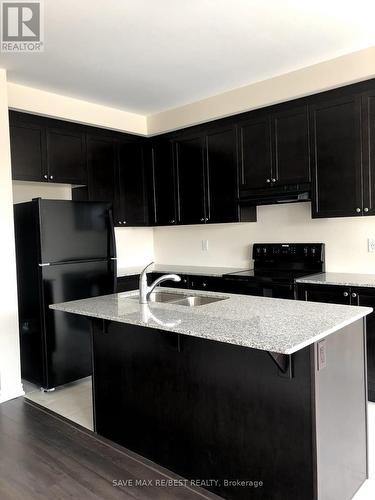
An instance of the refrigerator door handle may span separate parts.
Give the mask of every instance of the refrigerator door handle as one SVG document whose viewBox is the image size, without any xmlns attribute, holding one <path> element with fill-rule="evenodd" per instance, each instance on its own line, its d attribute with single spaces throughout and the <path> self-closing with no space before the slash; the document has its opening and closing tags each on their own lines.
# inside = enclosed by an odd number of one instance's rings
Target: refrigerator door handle
<svg viewBox="0 0 375 500">
<path fill-rule="evenodd" d="M 116 260 L 117 262 L 117 257 L 111 257 L 110 260 Z"/>
<path fill-rule="evenodd" d="M 109 224 L 109 235 L 110 239 L 109 243 L 109 247 L 108 251 L 109 255 L 112 255 L 114 260 L 117 253 L 116 250 L 116 242 L 114 225 L 112 208 L 109 208 L 108 212 Z"/>
</svg>

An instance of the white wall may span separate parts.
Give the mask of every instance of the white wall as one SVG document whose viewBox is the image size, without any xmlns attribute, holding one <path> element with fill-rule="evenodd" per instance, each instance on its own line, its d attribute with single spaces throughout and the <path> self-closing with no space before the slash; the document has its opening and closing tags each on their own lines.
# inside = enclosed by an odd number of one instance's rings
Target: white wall
<svg viewBox="0 0 375 500">
<path fill-rule="evenodd" d="M 148 134 L 152 135 L 163 132 L 254 109 L 312 94 L 351 83 L 375 77 L 375 46 L 362 50 L 275 77 L 226 92 L 183 106 L 148 116 L 147 123 Z"/>
<path fill-rule="evenodd" d="M 367 253 L 367 237 L 375 238 L 375 217 L 368 217 L 325 219 L 310 219 L 311 203 L 301 203 L 299 204 L 277 205 L 258 207 L 258 222 L 254 223 L 228 224 L 207 226 L 163 227 L 154 230 L 155 261 L 164 264 L 188 264 L 213 266 L 248 267 L 251 253 L 251 245 L 256 242 L 326 242 L 326 271 L 342 272 L 375 273 L 375 253 Z M 204 238 L 209 240 L 209 250 L 205 252 L 201 250 L 201 242 Z"/>
<path fill-rule="evenodd" d="M 154 260 L 154 235 L 153 228 L 115 228 L 117 252 L 117 264 L 119 269 L 124 267 L 143 266 Z"/>
<path fill-rule="evenodd" d="M 8 97 L 9 107 L 13 109 L 87 124 L 110 129 L 142 135 L 152 135 L 238 113 L 311 94 L 343 85 L 375 77 L 375 46 L 272 78 L 235 89 L 190 104 L 147 116 L 112 108 L 98 104 L 14 83 L 8 81 Z"/>
<path fill-rule="evenodd" d="M 66 96 L 57 94 L 26 86 L 8 82 L 8 104 L 11 109 L 18 110 L 85 124 L 126 132 L 142 135 L 147 134 L 147 116 L 137 114 Z"/>
<path fill-rule="evenodd" d="M 60 184 L 39 183 L 35 182 L 17 181 L 13 181 L 12 185 L 13 191 L 13 202 L 18 203 L 30 201 L 34 198 L 39 197 L 47 199 L 56 199 L 71 200 L 72 194 L 70 185 Z"/>
<path fill-rule="evenodd" d="M 9 135 L 7 90 L 5 70 L 0 69 L 0 232 L 1 236 L 0 255 L 1 269 L 0 292 L 0 403 L 23 394 L 20 375 L 19 338 L 18 327 L 16 273 L 12 198 L 12 190 Z"/>
</svg>

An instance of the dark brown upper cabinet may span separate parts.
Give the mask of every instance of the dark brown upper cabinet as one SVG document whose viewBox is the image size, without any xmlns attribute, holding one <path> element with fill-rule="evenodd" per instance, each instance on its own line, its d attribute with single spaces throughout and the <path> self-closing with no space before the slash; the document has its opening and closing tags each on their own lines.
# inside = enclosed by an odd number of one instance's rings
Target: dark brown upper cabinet
<svg viewBox="0 0 375 500">
<path fill-rule="evenodd" d="M 311 181 L 310 168 L 309 133 L 308 110 L 307 106 L 302 106 L 275 113 L 271 117 L 271 126 L 273 150 L 273 164 L 271 176 L 271 184 L 276 184 L 285 185 L 309 183 Z"/>
<path fill-rule="evenodd" d="M 237 201 L 238 197 L 237 160 L 236 153 L 236 133 L 234 127 L 218 130 L 208 133 L 205 139 L 206 155 L 206 222 L 217 223 L 238 221 L 238 205 Z"/>
<path fill-rule="evenodd" d="M 10 135 L 12 170 L 12 178 L 16 180 L 43 182 L 53 182 L 71 184 L 87 184 L 85 138 L 84 133 L 76 129 L 76 125 L 33 116 L 15 112 L 10 112 Z M 52 126 L 51 123 L 56 123 L 56 127 Z"/>
<path fill-rule="evenodd" d="M 374 91 L 368 92 L 362 95 L 362 104 L 363 156 L 362 154 L 363 162 L 363 215 L 375 215 L 375 89 Z"/>
<path fill-rule="evenodd" d="M 88 188 L 86 193 L 77 192 L 74 199 L 82 199 L 81 195 L 92 201 L 106 201 L 112 203 L 114 224 L 119 227 L 130 226 L 143 226 L 149 223 L 148 215 L 147 184 L 145 176 L 144 147 L 140 141 L 122 141 L 109 135 L 87 135 L 87 140 Z"/>
<path fill-rule="evenodd" d="M 182 138 L 175 141 L 176 167 L 178 191 L 178 222 L 182 224 L 193 224 L 204 223 L 207 219 L 205 204 L 205 187 L 204 164 L 204 136 L 198 134 L 197 136 Z"/>
<path fill-rule="evenodd" d="M 10 144 L 11 150 L 12 178 L 16 180 L 41 182 L 42 181 L 48 181 L 48 171 L 46 162 L 45 149 L 45 131 L 43 127 L 37 124 L 31 124 L 27 122 L 18 121 L 10 119 Z"/>
<path fill-rule="evenodd" d="M 272 174 L 272 158 L 271 135 L 271 125 L 269 116 L 266 114 L 256 118 L 248 120 L 238 126 L 240 160 L 240 187 L 241 191 L 247 191 L 257 189 L 264 188 L 271 184 Z"/>
<path fill-rule="evenodd" d="M 113 203 L 115 199 L 116 192 L 115 185 L 116 177 L 115 173 L 116 161 L 116 151 L 115 142 L 110 138 L 92 135 L 87 135 L 87 156 L 88 178 L 88 199 L 91 201 L 103 201 Z"/>
<path fill-rule="evenodd" d="M 88 186 L 74 189 L 74 197 L 113 203 L 115 225 L 165 225 L 256 221 L 256 212 L 253 204 L 280 201 L 279 194 L 311 191 L 313 217 L 338 217 L 375 215 L 375 79 L 314 95 L 147 139 L 23 113 L 10 111 L 10 134 L 13 179 L 42 182 L 56 182 Z"/>
<path fill-rule="evenodd" d="M 256 117 L 238 124 L 239 137 L 240 171 L 240 188 L 241 194 L 264 188 L 298 184 L 310 183 L 309 125 L 307 105 L 297 106 L 288 107 L 284 106 L 280 111 L 265 111 L 258 113 Z"/>
<path fill-rule="evenodd" d="M 121 226 L 144 226 L 148 224 L 147 186 L 145 173 L 144 148 L 141 142 L 118 142 L 116 146 L 117 150 L 117 190 L 116 194 L 117 200 L 115 206 L 115 224 Z"/>
<path fill-rule="evenodd" d="M 178 224 L 216 223 L 251 221 L 256 221 L 256 211 L 255 207 L 240 208 L 238 202 L 238 180 L 237 143 L 236 129 L 234 125 L 220 126 L 210 126 L 204 129 L 198 129 L 197 134 L 183 137 L 184 132 L 180 132 L 182 137 L 175 139 L 175 146 L 177 173 L 178 199 Z"/>
<path fill-rule="evenodd" d="M 152 178 L 153 182 L 152 197 L 153 214 L 152 219 L 153 223 L 157 225 L 175 225 L 177 220 L 176 213 L 177 208 L 176 203 L 176 189 L 173 150 L 173 143 L 169 140 L 161 140 L 152 143 L 152 155 L 151 159 L 152 165 Z"/>
<path fill-rule="evenodd" d="M 61 129 L 46 128 L 47 161 L 49 180 L 60 183 L 75 184 L 87 184 L 86 157 L 86 150 L 85 137 L 83 132 L 77 132 Z"/>
<path fill-rule="evenodd" d="M 310 110 L 311 143 L 313 174 L 312 213 L 313 217 L 337 217 L 362 215 L 364 209 L 362 191 L 361 136 L 361 97 L 349 95 L 338 99 L 329 99 L 312 105 Z"/>
</svg>

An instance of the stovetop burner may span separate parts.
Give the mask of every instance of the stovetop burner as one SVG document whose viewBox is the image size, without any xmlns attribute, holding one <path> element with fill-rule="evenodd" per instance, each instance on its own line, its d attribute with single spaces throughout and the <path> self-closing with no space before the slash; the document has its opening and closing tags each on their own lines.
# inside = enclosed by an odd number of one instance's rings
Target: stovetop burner
<svg viewBox="0 0 375 500">
<path fill-rule="evenodd" d="M 299 277 L 324 271 L 324 243 L 315 244 L 297 243 L 283 243 L 281 244 L 254 244 L 253 249 L 254 269 L 226 274 L 230 279 L 275 283 L 284 283 L 293 284 L 295 279 Z"/>
</svg>

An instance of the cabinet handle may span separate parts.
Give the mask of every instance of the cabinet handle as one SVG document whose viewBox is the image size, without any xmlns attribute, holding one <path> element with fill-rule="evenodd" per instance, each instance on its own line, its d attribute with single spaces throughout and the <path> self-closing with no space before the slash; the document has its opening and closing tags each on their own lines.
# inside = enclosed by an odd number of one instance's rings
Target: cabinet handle
<svg viewBox="0 0 375 500">
<path fill-rule="evenodd" d="M 204 281 L 202 284 L 203 287 L 207 287 L 207 285 Z"/>
<path fill-rule="evenodd" d="M 123 224 L 126 225 L 128 223 L 125 221 L 123 221 Z"/>
<path fill-rule="evenodd" d="M 349 295 L 349 293 L 347 292 L 343 292 L 343 296 L 346 297 L 350 296 Z"/>
<path fill-rule="evenodd" d="M 172 224 L 176 223 L 175 222 L 175 220 L 173 219 L 169 222 Z"/>
<path fill-rule="evenodd" d="M 206 220 L 203 218 L 201 218 L 200 221 L 203 222 Z"/>
<path fill-rule="evenodd" d="M 357 296 L 357 293 L 354 292 L 350 295 L 354 298 L 358 297 Z"/>
<path fill-rule="evenodd" d="M 120 221 L 118 221 L 119 225 L 122 225 L 122 222 Z"/>
<path fill-rule="evenodd" d="M 275 183 L 276 181 L 276 179 L 274 178 L 272 178 L 272 183 Z"/>
<path fill-rule="evenodd" d="M 369 208 L 365 207 L 364 209 L 365 210 L 363 211 L 367 213 L 369 210 Z"/>
<path fill-rule="evenodd" d="M 357 207 L 356 210 L 357 213 L 360 213 L 361 211 L 361 209 Z"/>
<path fill-rule="evenodd" d="M 53 180 L 54 176 L 52 175 L 50 175 L 50 180 Z"/>
<path fill-rule="evenodd" d="M 44 177 L 44 179 L 48 179 L 48 175 L 46 174 L 42 177 Z"/>
<path fill-rule="evenodd" d="M 269 183 L 271 182 L 271 179 L 267 179 L 266 182 Z"/>
<path fill-rule="evenodd" d="M 205 218 L 205 221 L 209 221 L 209 218 Z"/>
</svg>

